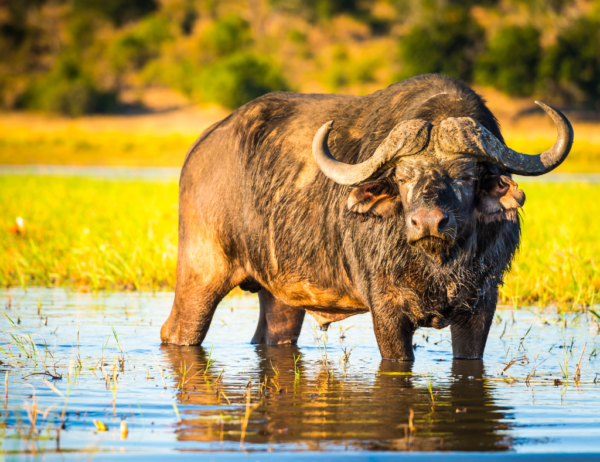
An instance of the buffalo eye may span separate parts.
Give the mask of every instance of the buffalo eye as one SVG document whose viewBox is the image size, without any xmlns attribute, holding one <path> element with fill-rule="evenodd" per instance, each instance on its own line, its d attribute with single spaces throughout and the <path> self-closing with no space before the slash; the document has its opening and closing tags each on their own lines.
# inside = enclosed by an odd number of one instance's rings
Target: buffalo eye
<svg viewBox="0 0 600 462">
<path fill-rule="evenodd" d="M 468 175 L 464 175 L 459 179 L 462 181 L 467 182 L 472 180 L 473 178 L 472 176 Z"/>
</svg>

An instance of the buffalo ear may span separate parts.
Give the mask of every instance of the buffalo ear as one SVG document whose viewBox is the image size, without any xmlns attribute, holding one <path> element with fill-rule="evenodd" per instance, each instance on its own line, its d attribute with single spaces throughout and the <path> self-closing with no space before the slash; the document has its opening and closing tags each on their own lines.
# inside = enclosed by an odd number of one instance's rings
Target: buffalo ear
<svg viewBox="0 0 600 462">
<path fill-rule="evenodd" d="M 360 214 L 369 214 L 387 217 L 393 215 L 397 204 L 397 194 L 392 184 L 386 181 L 377 181 L 364 184 L 353 189 L 348 197 L 347 204 L 348 210 L 353 213 Z"/>
<path fill-rule="evenodd" d="M 492 175 L 482 180 L 476 203 L 476 211 L 479 219 L 487 223 L 504 220 L 517 221 L 517 210 L 522 207 L 525 201 L 525 193 L 520 189 L 518 189 L 518 184 L 507 176 L 501 175 Z"/>
</svg>

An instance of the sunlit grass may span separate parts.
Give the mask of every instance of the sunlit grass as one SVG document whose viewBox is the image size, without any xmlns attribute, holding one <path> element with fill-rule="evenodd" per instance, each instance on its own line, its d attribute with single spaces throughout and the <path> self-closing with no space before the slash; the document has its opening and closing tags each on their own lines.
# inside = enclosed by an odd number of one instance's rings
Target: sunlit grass
<svg viewBox="0 0 600 462">
<path fill-rule="evenodd" d="M 513 269 L 501 291 L 503 302 L 516 303 L 533 302 L 543 305 L 553 301 L 561 305 L 570 304 L 586 304 L 594 300 L 598 303 L 600 288 L 600 246 L 598 238 L 600 234 L 600 185 L 590 184 L 556 184 L 533 183 L 521 185 L 527 196 L 523 217 L 523 237 L 520 251 L 513 265 Z"/>
<path fill-rule="evenodd" d="M 92 118 L 68 119 L 45 117 L 33 114 L 16 113 L 11 117 L 0 114 L 0 164 L 86 165 L 155 167 L 159 166 L 180 167 L 190 146 L 205 128 L 226 116 L 227 112 L 218 108 L 207 108 L 188 113 L 158 114 L 148 118 L 119 116 L 109 116 Z M 600 131 L 597 124 L 575 124 L 575 141 L 569 157 L 555 172 L 585 173 L 600 172 Z M 507 144 L 512 148 L 525 153 L 543 152 L 553 145 L 557 130 L 544 118 L 540 120 L 534 118 L 515 125 L 503 124 L 503 131 Z"/>
<path fill-rule="evenodd" d="M 0 181 L 0 280 L 1 286 L 28 285 L 61 286 L 70 285 L 94 290 L 116 288 L 145 289 L 174 287 L 177 244 L 177 182 L 118 182 L 68 178 L 16 176 L 1 176 Z M 7 232 L 18 215 L 25 219 L 25 232 L 19 235 Z"/>
<path fill-rule="evenodd" d="M 17 129 L 4 131 L 0 136 L 0 164 L 19 165 L 43 164 L 48 165 L 88 165 L 153 167 L 162 166 L 181 167 L 187 151 L 201 131 L 194 135 L 173 134 L 163 135 L 136 134 L 115 132 L 96 134 L 74 129 L 55 132 L 31 132 Z M 600 143 L 595 140 L 577 140 L 567 161 L 555 171 L 559 172 L 600 172 Z M 552 146 L 554 140 L 550 132 L 547 138 L 530 139 L 516 132 L 507 137 L 507 143 L 511 148 L 528 153 L 542 152 Z"/>
<path fill-rule="evenodd" d="M 23 164 L 68 165 L 146 166 L 181 166 L 188 148 L 193 142 L 196 136 L 187 136 L 179 134 L 159 135 L 145 135 L 116 132 L 95 134 L 73 129 L 56 132 L 32 132 L 17 129 L 4 132 L 0 137 L 0 164 L 18 165 Z"/>
<path fill-rule="evenodd" d="M 0 285 L 5 286 L 72 286 L 83 290 L 126 289 L 146 290 L 174 288 L 177 244 L 177 182 L 107 181 L 74 178 L 19 176 L 2 176 L 0 183 Z M 600 233 L 600 185 L 527 183 L 521 185 L 527 194 L 521 249 L 501 293 L 503 304 L 545 304 L 556 303 L 566 308 L 600 299 L 600 246 L 597 241 Z M 18 234 L 14 225 L 17 217 L 23 217 L 25 224 L 24 233 Z"/>
</svg>

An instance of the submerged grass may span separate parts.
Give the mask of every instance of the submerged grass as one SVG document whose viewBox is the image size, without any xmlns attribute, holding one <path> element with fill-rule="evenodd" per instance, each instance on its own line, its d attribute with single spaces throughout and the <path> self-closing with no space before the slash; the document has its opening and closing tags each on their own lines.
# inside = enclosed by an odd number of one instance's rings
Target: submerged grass
<svg viewBox="0 0 600 462">
<path fill-rule="evenodd" d="M 177 245 L 177 182 L 114 181 L 35 176 L 0 176 L 0 285 L 5 286 L 73 286 L 85 290 L 122 289 L 139 290 L 174 289 Z M 500 295 L 502 302 L 517 305 L 527 303 L 545 304 L 556 303 L 566 309 L 596 303 L 600 292 L 600 219 L 600 185 L 527 183 L 522 186 L 527 195 L 523 218 L 523 237 L 520 251 Z M 24 219 L 24 229 L 14 227 L 18 216 Z"/>
</svg>

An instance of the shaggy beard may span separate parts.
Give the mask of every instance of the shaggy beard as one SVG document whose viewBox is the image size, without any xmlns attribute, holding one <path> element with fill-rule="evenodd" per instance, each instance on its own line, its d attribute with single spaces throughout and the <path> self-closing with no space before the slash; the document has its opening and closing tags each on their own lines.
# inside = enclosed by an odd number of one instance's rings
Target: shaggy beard
<svg viewBox="0 0 600 462">
<path fill-rule="evenodd" d="M 423 278 L 424 286 L 431 289 L 427 292 L 439 292 L 446 293 L 450 290 L 457 295 L 463 293 L 471 291 L 480 279 L 483 269 L 480 262 L 475 259 L 473 243 L 475 236 L 463 242 L 453 244 L 446 240 L 435 238 L 428 238 L 422 239 L 413 246 L 409 247 L 410 256 L 408 260 L 412 270 Z M 465 306 L 469 301 L 465 300 Z"/>
<path fill-rule="evenodd" d="M 414 244 L 413 247 L 418 253 L 422 260 L 431 262 L 435 266 L 443 266 L 450 262 L 452 258 L 451 249 L 452 251 L 452 243 L 447 240 L 435 237 L 427 237 L 421 239 Z"/>
</svg>

